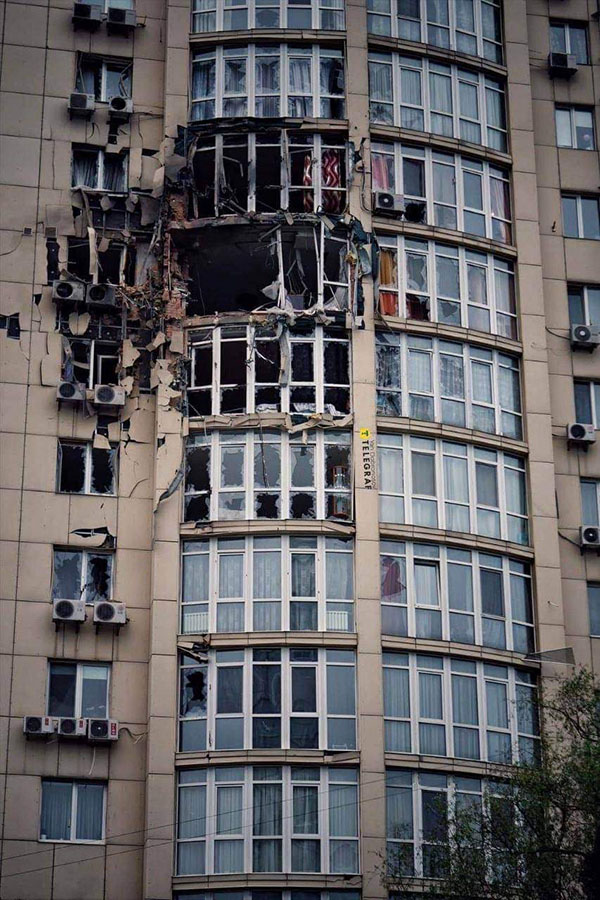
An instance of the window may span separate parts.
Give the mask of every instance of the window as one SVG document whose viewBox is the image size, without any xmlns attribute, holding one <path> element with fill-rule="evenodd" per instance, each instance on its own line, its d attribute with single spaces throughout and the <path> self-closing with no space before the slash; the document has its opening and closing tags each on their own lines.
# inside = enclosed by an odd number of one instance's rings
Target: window
<svg viewBox="0 0 600 900">
<path fill-rule="evenodd" d="M 555 110 L 557 145 L 562 147 L 585 150 L 595 150 L 595 144 L 593 110 L 574 107 L 561 107 L 557 106 Z"/>
<path fill-rule="evenodd" d="M 388 855 L 394 862 L 394 871 L 403 876 L 437 877 L 442 861 L 439 854 L 444 851 L 440 844 L 447 845 L 448 813 L 454 808 L 461 808 L 474 814 L 479 808 L 489 821 L 493 815 L 494 806 L 507 801 L 505 786 L 495 781 L 457 775 L 453 776 L 431 772 L 421 772 L 389 768 L 386 772 L 386 807 Z"/>
<path fill-rule="evenodd" d="M 71 663 L 57 661 L 49 663 L 49 671 L 47 709 L 47 716 L 86 718 L 109 718 L 108 707 L 110 666 L 105 664 Z"/>
<path fill-rule="evenodd" d="M 127 158 L 124 153 L 112 153 L 89 146 L 81 147 L 73 144 L 72 157 L 72 187 L 118 193 L 126 192 Z"/>
<path fill-rule="evenodd" d="M 384 676 L 383 683 L 386 751 L 464 758 L 506 764 L 534 761 L 538 754 L 539 736 L 536 679 L 531 673 L 505 666 L 430 655 L 385 652 L 383 656 Z"/>
<path fill-rule="evenodd" d="M 369 59 L 370 121 L 375 124 L 395 125 L 406 129 L 443 135 L 486 146 L 505 152 L 507 148 L 505 98 L 504 86 L 501 82 L 478 73 L 420 58 L 403 56 L 396 53 L 371 53 Z"/>
<path fill-rule="evenodd" d="M 578 66 L 589 64 L 589 56 L 587 34 L 587 27 L 582 23 L 576 24 L 560 22 L 550 22 L 550 46 L 551 52 L 560 52 L 575 55 Z"/>
<path fill-rule="evenodd" d="M 196 434 L 188 439 L 186 461 L 185 521 L 247 519 L 351 519 L 350 433 L 333 430 L 320 431 L 298 436 L 271 431 L 214 432 L 210 435 Z"/>
<path fill-rule="evenodd" d="M 209 52 L 194 55 L 192 66 L 191 105 L 191 120 L 198 121 L 222 117 L 254 116 L 261 117 L 319 117 L 341 119 L 345 114 L 344 60 L 342 51 L 316 45 L 303 47 L 283 44 L 263 45 L 252 44 L 247 47 L 219 47 Z"/>
<path fill-rule="evenodd" d="M 589 583 L 587 587 L 590 630 L 590 635 L 594 637 L 600 637 L 600 584 Z"/>
<path fill-rule="evenodd" d="M 112 446 L 109 450 L 102 448 L 94 448 L 92 442 L 71 442 L 59 440 L 58 445 L 57 470 L 58 491 L 66 493 L 77 493 L 115 495 L 115 486 L 117 448 Z"/>
<path fill-rule="evenodd" d="M 75 600 L 84 599 L 86 603 L 91 604 L 97 601 L 110 600 L 112 596 L 112 584 L 113 554 L 104 552 L 81 550 L 54 549 L 52 599 L 68 599 Z"/>
<path fill-rule="evenodd" d="M 119 359 L 119 345 L 110 341 L 78 339 L 71 339 L 63 349 L 63 359 L 62 376 L 64 380 L 73 381 L 81 384 L 90 389 L 98 385 L 117 385 L 119 381 L 118 371 Z"/>
<path fill-rule="evenodd" d="M 501 64 L 503 60 L 500 4 L 494 0 L 424 0 L 368 0 L 368 30 L 370 34 L 390 36 L 453 50 L 466 54 L 480 56 Z"/>
<path fill-rule="evenodd" d="M 574 383 L 575 403 L 575 417 L 577 422 L 589 424 L 593 424 L 596 429 L 600 428 L 600 382 L 589 382 L 577 381 Z"/>
<path fill-rule="evenodd" d="M 273 890 L 269 889 L 266 898 L 264 889 L 235 891 L 235 892 L 226 891 L 176 892 L 173 896 L 175 900 L 361 900 L 361 891 L 345 890 L 312 890 L 308 891 L 302 890 Z"/>
<path fill-rule="evenodd" d="M 132 61 L 96 57 L 83 54 L 79 56 L 76 80 L 76 91 L 93 95 L 97 102 L 107 102 L 114 97 L 131 98 L 131 91 Z"/>
<path fill-rule="evenodd" d="M 136 248 L 133 243 L 127 244 L 111 240 L 107 249 L 96 254 L 97 259 L 98 281 L 102 283 L 120 284 L 124 281 L 130 285 L 135 284 L 136 254 Z M 68 254 L 67 267 L 69 274 L 74 275 L 80 280 L 91 283 L 92 279 L 90 260 L 89 239 L 68 237 Z"/>
<path fill-rule="evenodd" d="M 582 508 L 582 526 L 600 526 L 600 481 L 589 479 L 580 479 Z"/>
<path fill-rule="evenodd" d="M 211 632 L 276 631 L 331 631 L 354 632 L 353 595 L 353 542 L 349 539 L 334 537 L 293 536 L 257 537 L 192 540 L 183 543 L 182 566 L 182 634 L 202 634 Z"/>
<path fill-rule="evenodd" d="M 103 842 L 105 835 L 106 799 L 106 785 L 100 782 L 84 781 L 68 781 L 52 779 L 42 779 L 40 841 L 71 842 L 81 843 L 88 842 Z"/>
<path fill-rule="evenodd" d="M 518 560 L 487 553 L 437 545 L 394 541 L 380 541 L 381 604 L 382 634 L 405 636 L 487 646 L 526 654 L 535 650 L 531 573 L 529 564 Z"/>
<path fill-rule="evenodd" d="M 562 194 L 563 233 L 565 237 L 594 239 L 600 241 L 600 209 L 598 197 L 577 195 Z"/>
<path fill-rule="evenodd" d="M 194 0 L 192 15 L 192 32 L 197 33 L 238 30 L 283 28 L 302 29 L 345 30 L 345 0 L 245 0 L 239 3 L 235 0 Z"/>
<path fill-rule="evenodd" d="M 439 528 L 528 544 L 528 531 L 525 468 L 524 459 L 504 452 L 447 441 L 379 433 L 380 521 L 385 522 Z"/>
<path fill-rule="evenodd" d="M 281 354 L 281 344 L 276 330 L 270 327 L 235 325 L 191 333 L 191 375 L 188 399 L 191 414 L 202 415 L 280 411 L 306 416 L 320 411 L 337 417 L 350 414 L 350 352 L 347 332 L 340 328 L 325 328 L 302 322 L 286 331 L 286 354 Z M 286 375 L 282 379 L 282 364 Z"/>
<path fill-rule="evenodd" d="M 265 213 L 286 209 L 299 213 L 322 212 L 340 215 L 346 207 L 348 168 L 346 142 L 341 136 L 313 135 L 300 132 L 274 132 L 254 134 L 226 134 L 197 139 L 193 165 L 197 194 L 194 198 L 194 217 L 237 214 L 240 209 Z"/>
<path fill-rule="evenodd" d="M 568 285 L 568 300 L 570 321 L 571 325 L 583 325 L 600 326 L 600 287 L 592 285 L 582 286 Z"/>
<path fill-rule="evenodd" d="M 355 710 L 355 652 L 346 650 L 277 648 L 268 648 L 209 651 L 206 663 L 200 663 L 192 657 L 183 655 L 181 661 L 179 750 L 186 751 L 254 749 L 313 749 L 350 750 L 356 748 Z"/>
<path fill-rule="evenodd" d="M 377 415 L 403 416 L 426 421 L 436 421 L 518 439 L 522 438 L 519 361 L 515 357 L 478 347 L 439 339 L 387 332 L 376 332 L 376 363 Z"/>
<path fill-rule="evenodd" d="M 413 240 L 407 237 L 379 237 L 380 256 L 377 289 L 379 310 L 380 314 L 422 321 L 435 321 L 448 325 L 456 325 L 513 339 L 518 338 L 513 264 L 499 257 L 431 241 Z"/>
<path fill-rule="evenodd" d="M 179 772 L 177 855 L 176 871 L 177 875 L 285 872 L 336 874 L 358 873 L 358 774 L 356 769 L 276 766 L 228 766 L 216 768 L 184 769 Z"/>
</svg>

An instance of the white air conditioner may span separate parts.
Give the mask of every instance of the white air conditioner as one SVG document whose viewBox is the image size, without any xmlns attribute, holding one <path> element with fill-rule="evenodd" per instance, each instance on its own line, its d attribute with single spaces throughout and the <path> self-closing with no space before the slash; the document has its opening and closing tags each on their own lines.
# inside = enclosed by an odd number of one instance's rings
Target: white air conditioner
<svg viewBox="0 0 600 900">
<path fill-rule="evenodd" d="M 585 349 L 591 352 L 600 344 L 600 328 L 581 324 L 571 326 L 570 336 L 571 340 L 571 345 L 573 349 Z"/>
<path fill-rule="evenodd" d="M 184 632 L 190 634 L 205 634 L 209 631 L 208 624 L 208 612 L 202 612 L 186 613 L 184 610 Z"/>
<path fill-rule="evenodd" d="M 70 94 L 68 107 L 70 118 L 78 118 L 89 119 L 93 116 L 95 109 L 95 98 L 93 94 L 75 92 Z"/>
<path fill-rule="evenodd" d="M 60 736 L 68 738 L 79 738 L 86 737 L 87 733 L 87 721 L 85 718 L 69 717 L 61 717 L 57 719 L 58 725 L 57 731 Z"/>
<path fill-rule="evenodd" d="M 401 216 L 405 210 L 405 201 L 403 195 L 395 194 L 382 191 L 374 192 L 373 199 L 373 212 L 384 215 Z"/>
<path fill-rule="evenodd" d="M 94 389 L 94 394 L 93 401 L 95 405 L 119 407 L 124 406 L 126 397 L 124 388 L 110 385 L 96 385 Z"/>
<path fill-rule="evenodd" d="M 112 96 L 108 102 L 109 118 L 119 121 L 127 121 L 133 113 L 133 102 L 131 98 L 127 98 L 120 96 Z"/>
<path fill-rule="evenodd" d="M 551 52 L 548 58 L 548 66 L 549 72 L 552 77 L 558 77 L 569 78 L 578 71 L 578 66 L 575 55 L 562 52 Z"/>
<path fill-rule="evenodd" d="M 127 624 L 126 604 L 107 601 L 99 601 L 94 604 L 94 615 L 93 620 L 95 625 L 108 625 L 119 626 Z"/>
<path fill-rule="evenodd" d="M 104 742 L 117 740 L 119 735 L 119 726 L 117 721 L 109 719 L 103 719 L 91 718 L 87 720 L 88 724 L 88 740 L 92 742 Z"/>
<path fill-rule="evenodd" d="M 57 387 L 57 399 L 63 401 L 79 402 L 85 400 L 85 386 L 78 383 L 64 381 L 60 381 Z"/>
<path fill-rule="evenodd" d="M 328 610 L 326 614 L 326 622 L 327 630 L 338 631 L 349 631 L 349 614 L 347 611 L 339 610 Z"/>
<path fill-rule="evenodd" d="M 85 298 L 85 292 L 86 286 L 83 282 L 73 279 L 67 280 L 57 280 L 52 283 L 52 299 L 72 303 L 83 302 Z"/>
<path fill-rule="evenodd" d="M 108 33 L 117 33 L 127 35 L 136 28 L 136 14 L 134 9 L 122 8 L 114 6 L 109 6 L 107 12 L 107 29 Z"/>
<path fill-rule="evenodd" d="M 30 737 L 44 737 L 55 732 L 55 720 L 49 716 L 25 716 L 23 720 L 23 733 Z"/>
<path fill-rule="evenodd" d="M 113 309 L 117 307 L 117 300 L 115 288 L 112 284 L 88 284 L 86 292 L 86 305 L 91 308 Z"/>
<path fill-rule="evenodd" d="M 91 31 L 97 30 L 102 20 L 103 10 L 103 6 L 96 3 L 75 2 L 73 7 L 72 22 L 75 28 L 84 28 Z"/>
<path fill-rule="evenodd" d="M 596 431 L 593 424 L 581 423 L 574 423 L 567 426 L 567 441 L 569 446 L 574 446 L 581 445 L 586 451 L 588 446 L 596 442 Z"/>
<path fill-rule="evenodd" d="M 56 599 L 53 602 L 53 607 L 52 618 L 55 623 L 68 622 L 80 623 L 85 621 L 86 617 L 85 604 L 84 600 Z"/>
<path fill-rule="evenodd" d="M 586 550 L 593 550 L 600 551 L 600 528 L 596 526 L 584 526 L 580 528 L 580 546 L 583 553 Z"/>
</svg>

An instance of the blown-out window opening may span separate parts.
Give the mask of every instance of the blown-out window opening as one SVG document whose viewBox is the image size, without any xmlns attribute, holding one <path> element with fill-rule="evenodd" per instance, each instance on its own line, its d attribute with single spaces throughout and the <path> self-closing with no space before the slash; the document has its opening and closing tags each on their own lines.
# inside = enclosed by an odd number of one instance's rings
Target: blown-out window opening
<svg viewBox="0 0 600 900">
<path fill-rule="evenodd" d="M 114 553 L 89 550 L 55 549 L 53 559 L 52 599 L 84 599 L 86 603 L 90 604 L 100 600 L 111 600 L 113 587 L 113 571 Z"/>
<path fill-rule="evenodd" d="M 93 494 L 114 495 L 116 491 L 116 472 L 118 448 L 114 446 L 109 449 L 99 448 L 94 448 L 92 442 L 76 442 L 59 440 L 57 458 L 57 490 L 62 493 Z"/>
</svg>

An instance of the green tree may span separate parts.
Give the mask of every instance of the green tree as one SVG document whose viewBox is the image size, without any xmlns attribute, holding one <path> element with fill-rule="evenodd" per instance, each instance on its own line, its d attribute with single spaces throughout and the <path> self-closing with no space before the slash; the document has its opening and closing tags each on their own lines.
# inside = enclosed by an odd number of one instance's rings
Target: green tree
<svg viewBox="0 0 600 900">
<path fill-rule="evenodd" d="M 429 837 L 429 878 L 421 879 L 406 876 L 406 860 L 401 851 L 387 853 L 384 878 L 390 891 L 408 898 L 417 888 L 429 896 L 470 900 L 600 900 L 600 683 L 589 670 L 581 668 L 570 677 L 552 684 L 540 701 L 540 712 L 544 726 L 540 757 L 536 764 L 493 770 L 482 803 L 440 803 L 436 816 L 438 826 Z"/>
</svg>

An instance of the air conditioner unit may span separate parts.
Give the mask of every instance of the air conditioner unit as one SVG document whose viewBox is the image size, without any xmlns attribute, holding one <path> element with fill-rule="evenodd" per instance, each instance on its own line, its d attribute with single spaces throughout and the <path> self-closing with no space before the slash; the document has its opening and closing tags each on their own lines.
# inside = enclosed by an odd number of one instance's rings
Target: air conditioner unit
<svg viewBox="0 0 600 900">
<path fill-rule="evenodd" d="M 89 3 L 75 2 L 73 7 L 72 22 L 76 29 L 81 28 L 91 31 L 95 31 L 99 26 L 102 20 L 103 10 L 102 6 L 95 3 Z"/>
<path fill-rule="evenodd" d="M 85 292 L 86 286 L 84 282 L 74 280 L 57 280 L 52 283 L 52 299 L 72 303 L 83 302 L 85 298 Z"/>
<path fill-rule="evenodd" d="M 88 284 L 86 294 L 86 305 L 90 308 L 116 309 L 117 305 L 117 299 L 114 285 L 108 284 Z"/>
<path fill-rule="evenodd" d="M 95 603 L 94 608 L 94 616 L 93 620 L 95 625 L 108 625 L 119 626 L 127 624 L 126 604 L 106 601 L 100 601 Z"/>
<path fill-rule="evenodd" d="M 104 406 L 122 407 L 125 403 L 125 392 L 124 388 L 110 385 L 97 385 L 94 389 L 94 395 L 93 400 L 94 404 Z"/>
<path fill-rule="evenodd" d="M 553 77 L 569 78 L 578 71 L 578 66 L 575 55 L 562 52 L 553 52 L 549 54 L 548 61 L 549 74 Z"/>
<path fill-rule="evenodd" d="M 127 98 L 120 96 L 112 96 L 108 102 L 109 118 L 118 121 L 127 121 L 133 113 L 133 102 L 131 98 Z"/>
<path fill-rule="evenodd" d="M 62 622 L 73 622 L 78 624 L 85 621 L 86 615 L 84 600 L 58 599 L 53 600 L 53 609 L 52 616 L 53 620 L 57 625 Z"/>
<path fill-rule="evenodd" d="M 136 17 L 135 10 L 109 6 L 107 13 L 107 30 L 109 34 L 121 34 L 126 35 L 132 32 L 136 26 Z"/>
<path fill-rule="evenodd" d="M 23 733 L 30 737 L 43 737 L 53 733 L 55 729 L 55 720 L 49 716 L 25 716 L 23 720 Z"/>
<path fill-rule="evenodd" d="M 70 118 L 76 118 L 91 119 L 95 110 L 95 98 L 93 94 L 81 93 L 71 93 L 68 106 Z"/>
<path fill-rule="evenodd" d="M 384 215 L 399 216 L 403 214 L 405 210 L 405 203 L 403 195 L 394 194 L 387 192 L 379 191 L 374 193 L 373 204 L 373 212 Z"/>
<path fill-rule="evenodd" d="M 78 383 L 64 381 L 60 381 L 57 387 L 57 399 L 61 401 L 73 402 L 77 402 L 85 400 L 85 386 Z"/>
<path fill-rule="evenodd" d="M 581 551 L 592 550 L 600 551 L 600 528 L 596 526 L 584 526 L 580 528 L 580 543 Z"/>
<path fill-rule="evenodd" d="M 572 325 L 570 334 L 571 340 L 571 345 L 573 349 L 585 349 L 591 352 L 600 344 L 600 328 L 583 325 Z"/>
<path fill-rule="evenodd" d="M 62 717 L 58 719 L 58 726 L 57 731 L 60 736 L 70 738 L 78 738 L 85 737 L 87 733 L 87 721 L 85 718 L 67 717 Z"/>
<path fill-rule="evenodd" d="M 596 431 L 593 424 L 581 423 L 574 423 L 567 426 L 567 440 L 568 446 L 580 446 L 587 451 L 589 445 L 596 442 Z"/>
<path fill-rule="evenodd" d="M 88 721 L 88 740 L 95 742 L 104 742 L 117 740 L 119 735 L 119 727 L 117 721 L 109 719 L 98 719 L 90 718 Z"/>
</svg>

